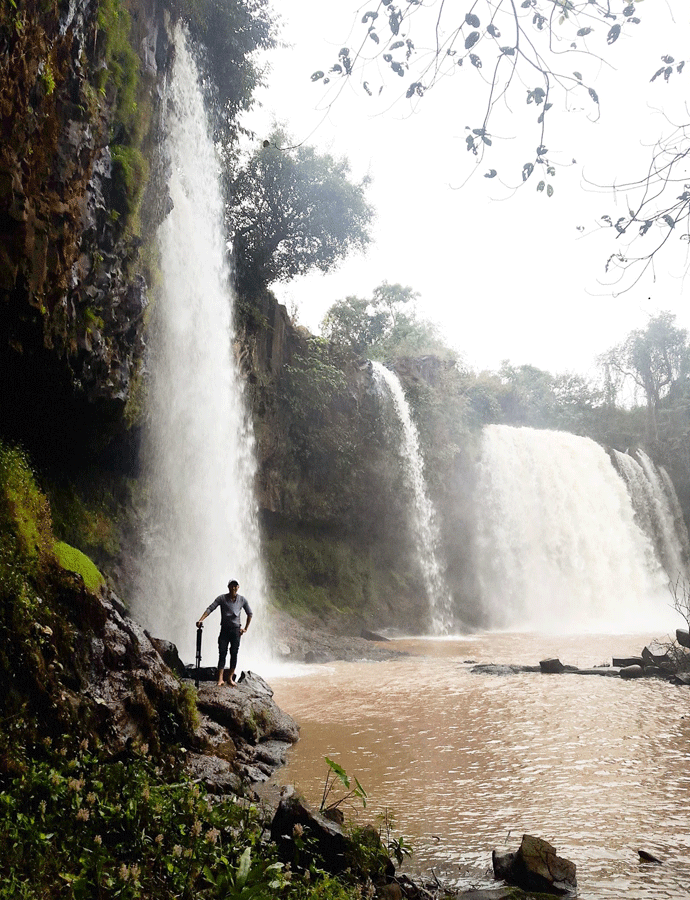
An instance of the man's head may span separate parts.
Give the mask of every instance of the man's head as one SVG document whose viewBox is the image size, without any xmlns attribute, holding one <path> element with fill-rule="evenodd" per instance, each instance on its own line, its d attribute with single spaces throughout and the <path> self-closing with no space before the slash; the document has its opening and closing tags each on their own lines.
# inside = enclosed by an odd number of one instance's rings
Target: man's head
<svg viewBox="0 0 690 900">
<path fill-rule="evenodd" d="M 234 596 L 236 595 L 239 587 L 238 581 L 234 580 L 230 580 L 228 583 L 228 589 L 230 593 Z"/>
</svg>

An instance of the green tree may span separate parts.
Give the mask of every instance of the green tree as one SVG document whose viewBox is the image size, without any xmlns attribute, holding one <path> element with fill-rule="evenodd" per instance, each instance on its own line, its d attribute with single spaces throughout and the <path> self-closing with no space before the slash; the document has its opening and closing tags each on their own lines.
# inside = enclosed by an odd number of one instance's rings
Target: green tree
<svg viewBox="0 0 690 900">
<path fill-rule="evenodd" d="M 420 295 L 410 287 L 384 281 L 374 289 L 371 298 L 349 296 L 333 304 L 325 315 L 321 325 L 322 334 L 335 343 L 342 344 L 357 353 L 379 358 L 391 358 L 397 356 L 412 356 L 434 353 L 446 356 L 451 352 L 438 335 L 434 324 L 417 318 L 415 305 Z"/>
<path fill-rule="evenodd" d="M 632 330 L 624 342 L 608 351 L 601 359 L 603 367 L 611 370 L 642 389 L 646 401 L 647 417 L 646 439 L 650 442 L 659 441 L 658 416 L 660 401 L 667 394 L 678 379 L 687 375 L 690 368 L 690 351 L 687 331 L 675 325 L 676 315 L 666 311 L 650 319 L 645 329 Z"/>
<path fill-rule="evenodd" d="M 239 291 L 247 296 L 254 296 L 266 286 L 277 281 L 286 281 L 314 269 L 326 271 L 352 251 L 365 249 L 370 240 L 369 230 L 374 213 L 365 196 L 368 177 L 357 183 L 351 180 L 348 160 L 317 153 L 312 146 L 289 147 L 291 140 L 281 127 L 276 126 L 269 137 L 230 177 L 226 223 L 232 242 Z"/>
</svg>

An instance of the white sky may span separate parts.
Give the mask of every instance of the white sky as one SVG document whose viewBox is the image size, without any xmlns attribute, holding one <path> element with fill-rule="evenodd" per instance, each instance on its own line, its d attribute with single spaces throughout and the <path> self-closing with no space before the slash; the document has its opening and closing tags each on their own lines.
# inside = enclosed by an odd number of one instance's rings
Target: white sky
<svg viewBox="0 0 690 900">
<path fill-rule="evenodd" d="M 616 297 L 603 269 L 607 258 L 617 248 L 612 231 L 595 232 L 601 214 L 617 215 L 612 198 L 585 188 L 585 178 L 604 184 L 641 175 L 647 168 L 655 139 L 666 125 L 652 105 L 683 121 L 689 120 L 682 92 L 690 94 L 690 69 L 666 82 L 648 82 L 665 52 L 682 60 L 690 30 L 690 4 L 685 0 L 647 0 L 638 4 L 636 13 L 643 22 L 601 55 L 615 63 L 616 72 L 601 66 L 596 86 L 603 110 L 599 123 L 589 122 L 584 111 L 562 112 L 548 142 L 551 157 L 578 164 L 559 170 L 552 199 L 536 192 L 536 177 L 514 194 L 482 176 L 491 166 L 508 175 L 508 167 L 499 157 L 486 157 L 469 183 L 457 190 L 475 162 L 465 147 L 465 125 L 476 126 L 482 115 L 469 108 L 476 72 L 467 70 L 428 93 L 412 116 L 405 101 L 378 115 L 374 101 L 347 87 L 324 119 L 322 85 L 309 80 L 315 69 L 328 69 L 366 8 L 348 0 L 336 4 L 311 0 L 282 0 L 275 4 L 284 20 L 283 39 L 292 46 L 272 53 L 268 89 L 258 95 L 264 109 L 253 115 L 250 123 L 263 137 L 273 117 L 285 123 L 293 137 L 350 160 L 355 179 L 368 173 L 374 179 L 367 195 L 377 211 L 373 242 L 365 256 L 352 256 L 331 273 L 307 276 L 273 288 L 280 300 L 298 311 L 297 319 L 315 332 L 329 305 L 350 294 L 367 297 L 382 280 L 409 285 L 420 294 L 419 313 L 440 325 L 443 336 L 473 368 L 497 369 L 504 358 L 554 371 L 590 372 L 597 354 L 622 340 L 632 328 L 644 327 L 648 317 L 666 308 L 678 314 L 678 323 L 690 328 L 690 311 L 682 296 L 686 244 L 674 241 L 674 251 L 658 259 L 655 282 L 649 274 L 631 290 Z M 535 130 L 522 150 L 517 120 L 502 119 L 503 153 L 515 178 L 537 143 Z M 534 106 L 524 107 L 524 90 L 518 87 L 512 107 L 535 118 Z M 585 71 L 586 59 L 575 59 L 563 69 Z M 388 77 L 385 98 L 393 99 L 395 86 Z M 576 226 L 585 226 L 589 236 L 581 236 Z"/>
</svg>

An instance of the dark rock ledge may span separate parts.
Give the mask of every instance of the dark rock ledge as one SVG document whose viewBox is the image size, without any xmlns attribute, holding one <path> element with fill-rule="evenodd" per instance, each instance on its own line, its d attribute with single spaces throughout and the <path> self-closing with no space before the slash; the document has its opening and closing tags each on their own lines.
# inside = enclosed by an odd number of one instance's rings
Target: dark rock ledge
<svg viewBox="0 0 690 900">
<path fill-rule="evenodd" d="M 595 675 L 607 677 L 619 677 L 626 680 L 648 677 L 660 678 L 678 684 L 690 685 L 690 636 L 684 637 L 688 633 L 677 630 L 677 642 L 653 641 L 642 649 L 640 656 L 626 657 L 612 657 L 612 664 L 608 664 L 586 668 L 564 664 L 557 658 L 542 659 L 537 665 L 503 664 L 474 664 L 470 671 L 475 674 L 505 676 L 523 673 Z"/>
</svg>

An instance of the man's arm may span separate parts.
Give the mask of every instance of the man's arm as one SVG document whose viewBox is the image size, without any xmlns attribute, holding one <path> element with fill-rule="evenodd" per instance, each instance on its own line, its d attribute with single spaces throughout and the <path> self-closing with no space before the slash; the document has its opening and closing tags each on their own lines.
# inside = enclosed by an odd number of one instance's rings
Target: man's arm
<svg viewBox="0 0 690 900">
<path fill-rule="evenodd" d="M 250 606 L 246 598 L 244 598 L 243 607 L 247 616 L 244 628 L 240 628 L 240 634 L 244 634 L 246 632 L 253 617 L 253 614 Z"/>
<path fill-rule="evenodd" d="M 213 602 L 204 612 L 196 623 L 196 627 L 198 628 L 202 627 L 202 623 L 211 612 L 218 606 L 220 601 L 220 597 L 217 597 Z"/>
</svg>

